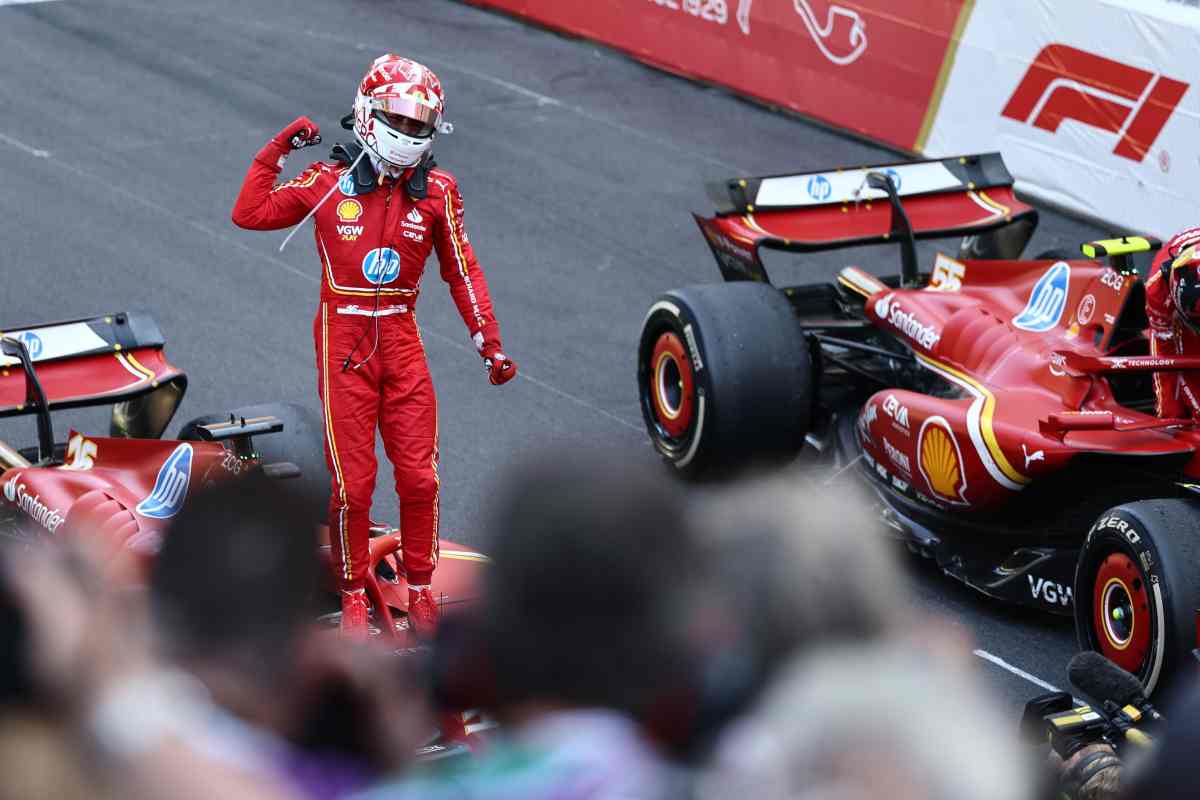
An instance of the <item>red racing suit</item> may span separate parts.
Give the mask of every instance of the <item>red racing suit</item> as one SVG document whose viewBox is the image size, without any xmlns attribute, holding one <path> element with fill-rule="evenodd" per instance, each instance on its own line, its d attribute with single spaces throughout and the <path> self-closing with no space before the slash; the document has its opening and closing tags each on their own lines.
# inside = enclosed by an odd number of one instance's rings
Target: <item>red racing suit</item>
<svg viewBox="0 0 1200 800">
<path fill-rule="evenodd" d="M 313 326 L 319 390 L 325 422 L 325 453 L 333 484 L 328 517 L 335 575 L 343 590 L 362 588 L 368 566 L 371 502 L 377 474 L 375 447 L 377 426 L 394 469 L 395 488 L 399 499 L 404 568 L 409 585 L 429 585 L 438 557 L 438 427 L 435 396 L 414 311 L 425 264 L 432 250 L 436 249 L 444 280 L 476 346 L 485 354 L 499 349 L 499 331 L 485 279 L 463 227 L 463 202 L 454 176 L 437 168 L 429 170 L 426 197 L 414 200 L 407 190 L 408 171 L 398 181 L 386 178 L 372 191 L 358 195 L 346 165 L 318 161 L 293 180 L 275 186 L 287 148 L 272 141 L 254 158 L 233 211 L 233 223 L 246 229 L 271 230 L 297 225 L 332 188 L 333 193 L 314 215 L 316 246 L 322 269 L 320 301 Z"/>
<path fill-rule="evenodd" d="M 1150 350 L 1153 356 L 1200 355 L 1200 336 L 1178 318 L 1167 278 L 1163 274 L 1163 265 L 1170 260 L 1171 244 L 1161 249 L 1154 260 L 1145 284 L 1147 316 L 1149 320 Z M 1155 372 L 1153 378 L 1157 401 L 1156 412 L 1162 418 L 1200 418 L 1200 373 L 1190 372 Z"/>
</svg>

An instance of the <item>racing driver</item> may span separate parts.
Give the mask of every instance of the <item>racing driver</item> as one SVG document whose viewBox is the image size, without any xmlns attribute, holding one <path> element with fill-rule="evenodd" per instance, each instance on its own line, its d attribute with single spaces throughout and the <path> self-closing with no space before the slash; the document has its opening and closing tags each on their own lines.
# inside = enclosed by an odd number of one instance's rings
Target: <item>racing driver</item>
<svg viewBox="0 0 1200 800">
<path fill-rule="evenodd" d="M 1192 228 L 1177 234 L 1158 252 L 1146 282 L 1146 301 L 1150 330 L 1151 355 L 1157 356 L 1200 355 L 1200 228 Z M 1158 415 L 1164 418 L 1175 419 L 1192 417 L 1200 418 L 1200 373 L 1171 371 L 1153 373 Z"/>
<path fill-rule="evenodd" d="M 342 120 L 343 127 L 354 130 L 355 143 L 335 145 L 329 162 L 315 162 L 293 180 L 274 185 L 290 151 L 321 143 L 318 126 L 305 116 L 295 120 L 254 157 L 231 216 L 237 226 L 257 230 L 282 229 L 314 218 L 316 246 L 323 274 L 314 328 L 319 393 L 325 420 L 325 453 L 332 480 L 329 521 L 332 556 L 342 603 L 341 632 L 350 639 L 361 640 L 367 635 L 368 601 L 364 590 L 369 551 L 371 501 L 376 478 L 375 433 L 378 426 L 392 466 L 399 499 L 404 572 L 409 588 L 408 622 L 419 637 L 429 639 L 437 625 L 437 605 L 430 587 L 438 556 L 439 491 L 436 400 L 414 311 L 426 259 L 436 249 L 442 275 L 494 385 L 509 381 L 518 373 L 515 363 L 504 355 L 487 285 L 463 226 L 463 202 L 454 176 L 436 166 L 430 150 L 438 133 L 452 130 L 443 120 L 444 92 L 434 72 L 415 62 L 389 53 L 377 59 L 358 87 L 353 113 Z"/>
</svg>

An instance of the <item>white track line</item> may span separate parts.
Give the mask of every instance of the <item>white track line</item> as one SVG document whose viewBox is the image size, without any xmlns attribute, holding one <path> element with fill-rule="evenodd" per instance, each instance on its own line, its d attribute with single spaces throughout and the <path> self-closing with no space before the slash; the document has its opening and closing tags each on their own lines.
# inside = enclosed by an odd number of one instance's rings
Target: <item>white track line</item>
<svg viewBox="0 0 1200 800">
<path fill-rule="evenodd" d="M 590 410 L 640 434 L 644 432 L 644 428 L 606 410 L 582 398 L 564 391 L 531 375 L 521 367 L 516 379 L 523 379 L 552 393 Z M 428 327 L 421 327 L 422 334 L 439 340 L 457 349 L 473 353 L 478 353 L 473 346 L 463 343 L 461 339 L 450 336 Z"/>
<path fill-rule="evenodd" d="M 534 384 L 566 399 L 581 405 L 641 435 L 645 433 L 644 426 L 632 423 L 595 405 L 528 374 L 520 371 L 517 377 L 522 377 Z"/>
<path fill-rule="evenodd" d="M 51 154 L 45 150 L 35 148 L 7 135 L 0 133 L 0 141 L 36 158 L 49 158 Z M 0 0 L 0 5 L 4 4 L 5 0 Z"/>
<path fill-rule="evenodd" d="M 973 654 L 1049 692 L 1058 692 L 1063 690 L 1015 666 L 1001 658 L 987 651 L 980 649 L 974 649 Z"/>
<path fill-rule="evenodd" d="M 650 134 L 644 130 L 618 122 L 608 117 L 592 112 L 581 106 L 571 104 L 481 72 L 448 62 L 435 59 L 429 63 L 439 65 L 438 69 L 460 73 L 536 100 L 540 106 L 548 105 L 569 111 L 593 122 L 611 127 L 628 135 L 644 139 L 672 152 L 683 153 L 709 164 L 741 174 L 749 174 L 749 171 L 723 160 L 710 157 L 700 153 L 680 148 L 679 144 Z"/>
<path fill-rule="evenodd" d="M 47 162 L 58 168 L 100 184 L 111 192 L 164 216 L 173 221 L 191 228 L 258 259 L 272 264 L 314 283 L 319 282 L 316 277 L 286 262 L 263 253 L 231 237 L 214 230 L 202 224 L 144 196 L 127 190 L 89 171 L 58 159 L 52 159 Z"/>
<path fill-rule="evenodd" d="M 0 7 L 11 5 L 17 5 L 39 3 L 52 2 L 56 0 L 0 0 Z"/>
</svg>

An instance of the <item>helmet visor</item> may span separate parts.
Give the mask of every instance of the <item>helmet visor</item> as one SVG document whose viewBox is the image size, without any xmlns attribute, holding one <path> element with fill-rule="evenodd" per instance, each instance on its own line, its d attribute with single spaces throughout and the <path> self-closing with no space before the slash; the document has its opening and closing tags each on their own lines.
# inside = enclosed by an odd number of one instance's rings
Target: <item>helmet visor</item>
<svg viewBox="0 0 1200 800">
<path fill-rule="evenodd" d="M 395 96 L 385 96 L 371 99 L 372 112 L 375 118 L 394 130 L 404 135 L 415 138 L 426 138 L 433 134 L 439 121 L 440 116 L 437 111 L 411 97 Z"/>
<path fill-rule="evenodd" d="M 1198 271 L 1200 260 L 1196 246 L 1192 245 L 1185 250 L 1172 262 L 1170 275 L 1171 293 L 1179 316 L 1193 331 L 1200 333 L 1196 325 L 1200 322 L 1200 275 Z"/>
</svg>

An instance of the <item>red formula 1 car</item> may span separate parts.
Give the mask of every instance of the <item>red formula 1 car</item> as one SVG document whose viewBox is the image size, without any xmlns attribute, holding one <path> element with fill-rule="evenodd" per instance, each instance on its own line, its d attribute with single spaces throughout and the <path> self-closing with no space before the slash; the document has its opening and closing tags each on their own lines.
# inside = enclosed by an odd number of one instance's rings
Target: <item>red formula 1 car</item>
<svg viewBox="0 0 1200 800">
<path fill-rule="evenodd" d="M 0 339 L 0 416 L 37 415 L 38 444 L 20 449 L 0 441 L 0 531 L 23 537 L 33 530 L 56 536 L 103 537 L 118 551 L 149 563 L 170 523 L 197 490 L 209 482 L 234 479 L 255 469 L 274 477 L 304 480 L 309 490 L 327 499 L 330 479 L 323 460 L 321 420 L 302 406 L 283 403 L 253 406 L 187 422 L 174 440 L 161 438 L 187 389 L 187 376 L 165 359 L 163 336 L 151 315 L 132 312 L 37 326 L 6 332 Z M 372 567 L 367 578 L 375 631 L 395 637 L 398 649 L 407 646 L 407 589 L 399 553 L 400 532 L 380 527 L 371 543 Z M 474 597 L 477 575 L 486 557 L 444 539 L 434 590 L 445 603 L 465 602 Z M 55 443 L 51 410 L 103 405 L 113 406 L 109 435 L 102 437 L 72 431 L 66 443 Z"/>
<path fill-rule="evenodd" d="M 1154 416 L 1153 371 L 1200 368 L 1200 358 L 1149 358 L 1143 286 L 1130 255 L 1159 247 L 1152 239 L 1128 238 L 1084 245 L 1086 259 L 1059 252 L 1017 261 L 1037 225 L 1037 212 L 1014 197 L 1011 178 L 998 153 L 942 160 L 730 181 L 710 188 L 720 208 L 714 217 L 696 217 L 727 282 L 666 292 L 650 308 L 639 343 L 638 380 L 644 417 L 653 445 L 683 474 L 801 452 L 835 470 L 854 466 L 878 498 L 882 520 L 914 550 L 936 559 L 942 569 L 988 595 L 1074 617 L 1082 647 L 1098 650 L 1154 688 L 1194 661 L 1200 622 L 1200 534 L 1200 429 L 1190 420 L 1165 420 Z M 776 288 L 769 279 L 760 248 L 802 253 L 870 244 L 893 244 L 901 249 L 900 275 L 882 278 L 853 266 L 845 267 L 834 282 Z M 918 268 L 917 240 L 962 237 L 954 256 L 938 253 L 927 272 Z"/>
</svg>

